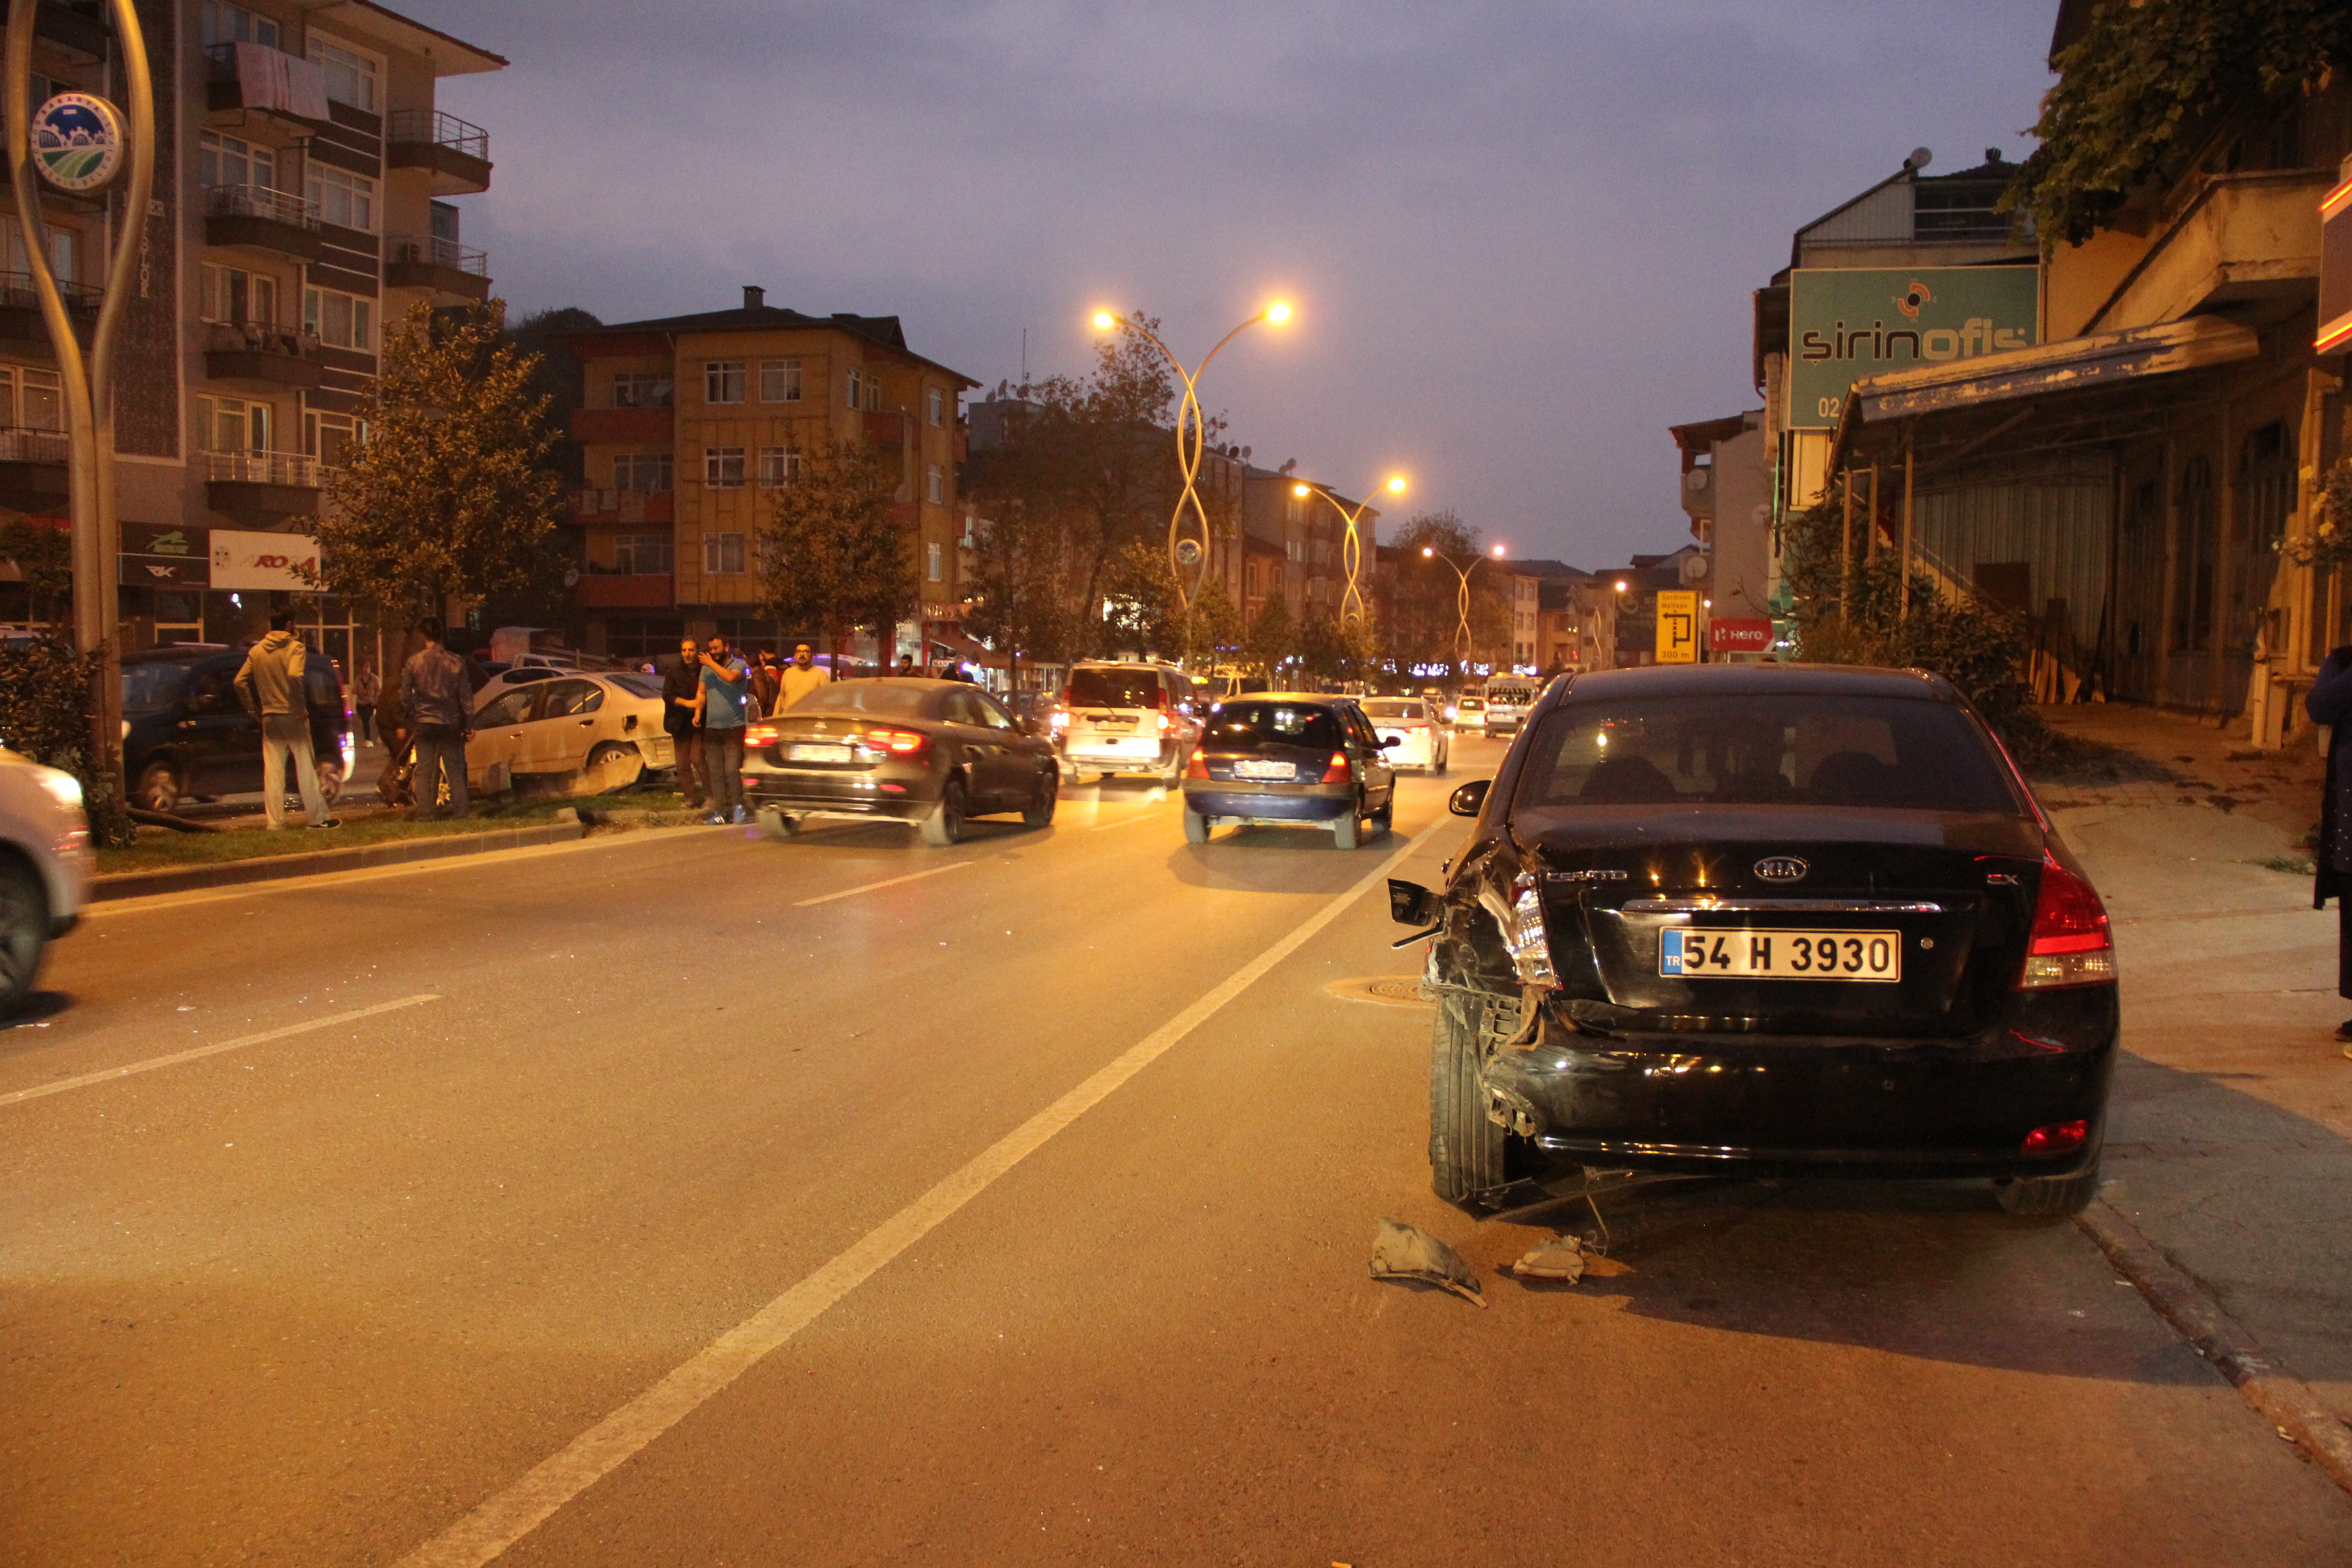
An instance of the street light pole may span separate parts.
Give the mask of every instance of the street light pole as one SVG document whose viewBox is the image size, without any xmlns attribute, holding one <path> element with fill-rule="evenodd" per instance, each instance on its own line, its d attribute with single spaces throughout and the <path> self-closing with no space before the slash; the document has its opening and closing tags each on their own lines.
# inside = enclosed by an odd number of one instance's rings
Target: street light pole
<svg viewBox="0 0 2352 1568">
<path fill-rule="evenodd" d="M 1279 325 L 1290 319 L 1291 306 L 1277 300 L 1235 326 L 1194 367 L 1189 371 L 1161 339 L 1136 317 L 1098 310 L 1092 321 L 1098 331 L 1126 330 L 1146 340 L 1163 356 L 1183 385 L 1175 434 L 1182 484 L 1168 531 L 1168 557 L 1179 596 L 1179 611 L 1183 628 L 1182 662 L 1189 666 L 1192 656 L 1192 606 L 1206 578 L 1211 544 L 1210 527 L 1196 485 L 1205 449 L 1205 420 L 1197 394 L 1197 383 L 1220 351 L 1248 328 L 1263 321 Z M 1197 520 L 1199 558 L 1188 586 L 1187 567 L 1180 552 L 1187 510 Z"/>
<path fill-rule="evenodd" d="M 1506 553 L 1506 545 L 1493 545 L 1486 554 L 1472 557 L 1466 565 L 1426 544 L 1421 551 L 1424 557 L 1441 560 L 1456 571 L 1459 581 L 1458 602 L 1459 622 L 1456 641 L 1456 679 L 1466 663 L 1469 650 L 1469 630 L 1467 623 L 1467 612 L 1469 605 L 1469 574 L 1475 566 L 1490 557 L 1499 559 Z"/>
<path fill-rule="evenodd" d="M 1355 625 L 1366 619 L 1366 609 L 1360 587 L 1361 544 L 1359 523 L 1364 513 L 1371 509 L 1369 500 L 1349 510 L 1328 487 L 1303 482 L 1294 485 L 1294 494 L 1302 498 L 1318 494 L 1339 512 L 1347 525 L 1342 555 L 1348 579 L 1343 593 L 1340 618 L 1342 625 Z M 1391 476 L 1381 488 L 1391 494 L 1403 494 L 1407 485 L 1402 476 Z"/>
<path fill-rule="evenodd" d="M 37 6 L 28 3 L 11 7 L 5 38 L 5 132 L 12 190 L 26 238 L 26 260 L 58 365 L 68 436 L 76 647 L 93 659 L 88 775 L 100 786 L 110 784 L 116 803 L 124 800 L 121 747 L 119 533 L 114 479 L 113 361 L 148 220 L 154 170 L 154 102 L 143 34 L 131 0 L 110 0 L 121 85 L 128 89 L 130 121 L 123 138 L 128 176 L 91 348 L 85 359 L 51 267 L 31 142 L 31 61 Z"/>
</svg>

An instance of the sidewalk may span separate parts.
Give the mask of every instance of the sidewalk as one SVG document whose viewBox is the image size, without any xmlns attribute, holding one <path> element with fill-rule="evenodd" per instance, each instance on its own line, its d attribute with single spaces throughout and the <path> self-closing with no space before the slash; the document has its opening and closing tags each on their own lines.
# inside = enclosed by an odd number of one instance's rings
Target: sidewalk
<svg viewBox="0 0 2352 1568">
<path fill-rule="evenodd" d="M 2336 911 L 2314 912 L 2303 837 L 2317 817 L 2321 761 L 2308 742 L 2282 753 L 2256 752 L 2193 720 L 2117 706 L 2045 710 L 2061 731 L 2117 745 L 2162 764 L 2167 777 L 2093 777 L 2083 768 L 2036 784 L 2060 829 L 2091 871 L 2113 917 L 2123 977 L 2124 1043 L 2106 1144 L 2105 1199 L 2339 1419 L 2352 1424 L 2352 1255 L 2344 1207 L 2352 1192 L 2352 1065 L 2331 1037 L 2352 1005 L 2336 995 Z"/>
</svg>

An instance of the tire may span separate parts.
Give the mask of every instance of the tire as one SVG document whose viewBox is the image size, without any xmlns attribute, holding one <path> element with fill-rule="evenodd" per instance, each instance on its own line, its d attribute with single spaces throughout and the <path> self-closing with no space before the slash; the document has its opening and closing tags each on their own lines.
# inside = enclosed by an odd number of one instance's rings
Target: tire
<svg viewBox="0 0 2352 1568">
<path fill-rule="evenodd" d="M 777 808 L 766 807 L 760 810 L 756 816 L 757 825 L 763 837 L 772 841 L 783 842 L 796 837 L 800 830 L 799 822 Z"/>
<path fill-rule="evenodd" d="M 1394 805 L 1392 790 L 1391 798 L 1370 820 L 1375 837 L 1384 837 L 1391 831 Z"/>
<path fill-rule="evenodd" d="M 1336 848 L 1351 851 L 1357 849 L 1361 842 L 1360 820 L 1356 810 L 1352 808 L 1346 815 L 1335 822 L 1333 829 Z"/>
<path fill-rule="evenodd" d="M 961 779 L 951 776 L 945 785 L 940 801 L 933 812 L 921 820 L 920 827 L 923 842 L 934 847 L 950 847 L 960 841 L 963 834 L 967 803 L 966 790 Z"/>
<path fill-rule="evenodd" d="M 345 780 L 343 768 L 340 762 L 323 762 L 317 764 L 318 782 L 322 800 L 331 807 L 340 798 L 343 790 Z"/>
<path fill-rule="evenodd" d="M 133 794 L 134 804 L 144 809 L 167 815 L 175 814 L 184 797 L 184 784 L 177 772 L 168 763 L 158 761 L 150 763 L 141 771 Z"/>
<path fill-rule="evenodd" d="M 1508 1133 L 1486 1116 L 1486 1096 L 1480 1071 L 1478 1025 L 1483 1006 L 1456 992 L 1442 995 L 1433 1026 L 1429 1152 L 1434 1193 L 1447 1202 L 1462 1204 L 1507 1183 Z"/>
<path fill-rule="evenodd" d="M 0 863 L 0 1017 L 14 1016 L 32 991 L 48 938 L 49 914 L 46 889 L 30 868 L 16 862 Z"/>
<path fill-rule="evenodd" d="M 1450 757 L 1450 744 L 1440 748 L 1433 770 L 1434 776 L 1444 777 L 1449 770 Z"/>
<path fill-rule="evenodd" d="M 1204 844 L 1209 841 L 1213 826 L 1210 818 L 1187 807 L 1182 812 L 1184 836 L 1187 841 L 1193 844 Z"/>
<path fill-rule="evenodd" d="M 1023 810 L 1023 822 L 1030 828 L 1042 828 L 1051 826 L 1058 799 L 1059 769 L 1041 770 L 1031 803 Z"/>
<path fill-rule="evenodd" d="M 2095 1158 L 2086 1169 L 2072 1176 L 2018 1178 L 1996 1184 L 1996 1196 L 2001 1207 L 2011 1214 L 2030 1216 L 2071 1216 L 2080 1213 L 2096 1194 L 2100 1179 L 2099 1163 Z"/>
<path fill-rule="evenodd" d="M 581 791 L 590 794 L 604 794 L 635 785 L 642 780 L 646 770 L 642 753 L 635 746 L 622 742 L 607 742 L 595 747 L 587 759 L 579 779 Z"/>
</svg>

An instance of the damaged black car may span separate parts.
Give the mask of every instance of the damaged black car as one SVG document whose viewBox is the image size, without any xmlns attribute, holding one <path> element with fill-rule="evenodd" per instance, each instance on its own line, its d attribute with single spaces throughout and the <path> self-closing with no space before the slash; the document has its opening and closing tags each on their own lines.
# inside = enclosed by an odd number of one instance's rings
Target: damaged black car
<svg viewBox="0 0 2352 1568">
<path fill-rule="evenodd" d="M 2116 970 L 2105 907 L 1994 735 L 1945 679 L 1918 672 L 1832 667 L 1707 665 L 1564 676 L 1540 700 L 1495 778 L 1456 790 L 1452 809 L 1477 820 L 1441 892 L 1392 881 L 1392 913 L 1432 931 L 1424 978 L 1438 1001 L 1432 1066 L 1430 1153 L 1437 1193 L 1453 1202 L 1497 1203 L 1515 1182 L 1564 1167 L 1647 1173 L 1990 1179 L 2012 1213 L 2072 1214 L 2094 1195 L 2118 1024 Z"/>
</svg>

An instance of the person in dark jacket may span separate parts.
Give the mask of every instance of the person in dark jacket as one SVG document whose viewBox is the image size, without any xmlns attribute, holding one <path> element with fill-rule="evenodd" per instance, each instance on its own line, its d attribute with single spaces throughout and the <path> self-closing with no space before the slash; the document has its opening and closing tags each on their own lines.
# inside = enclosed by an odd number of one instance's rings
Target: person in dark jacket
<svg viewBox="0 0 2352 1568">
<path fill-rule="evenodd" d="M 423 821 L 436 818 L 440 795 L 445 783 L 453 816 L 462 819 L 469 815 L 465 748 L 472 734 L 470 717 L 475 689 L 466 662 L 444 647 L 444 626 L 436 616 L 422 617 L 413 628 L 425 646 L 404 664 L 400 685 L 400 706 L 414 742 L 415 757 L 413 819 Z"/>
<path fill-rule="evenodd" d="M 2323 909 L 2330 897 L 2337 899 L 2339 912 L 2339 994 L 2352 999 L 2352 900 L 2347 900 L 2347 876 L 2352 876 L 2352 644 L 2335 649 L 2326 659 L 2304 703 L 2312 721 L 2330 727 L 2318 843 L 2315 859 L 2315 909 Z M 2347 1057 L 2352 1058 L 2352 1020 L 2348 1020 L 2336 1031 Z"/>
<path fill-rule="evenodd" d="M 691 637 L 681 639 L 678 661 L 664 679 L 665 730 L 672 739 L 677 785 L 689 808 L 699 808 L 709 792 L 709 782 L 702 768 L 698 705 L 701 690 L 701 653 L 699 644 Z"/>
</svg>

